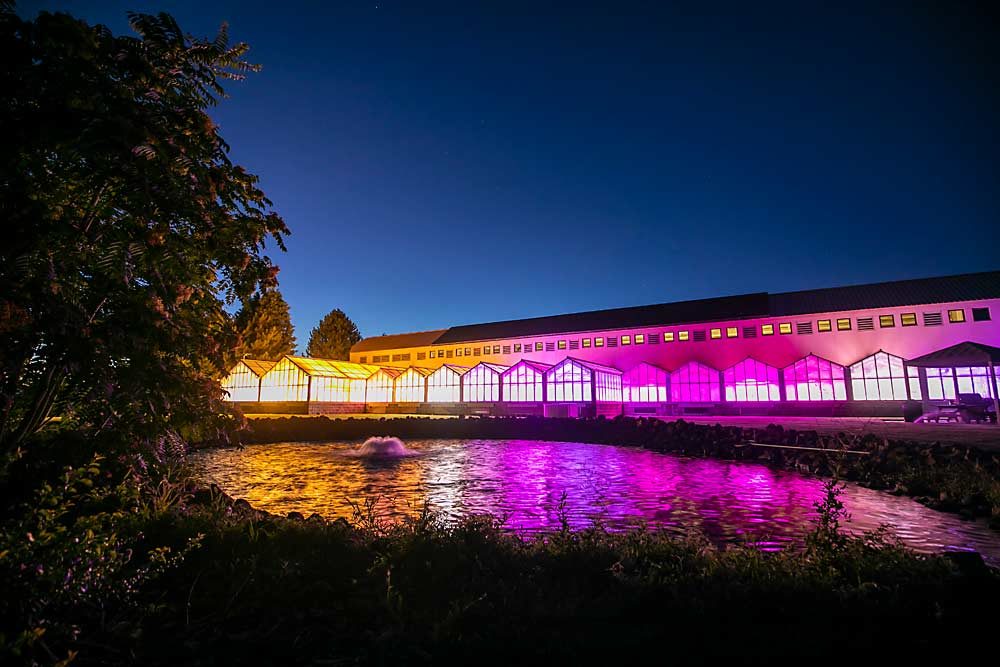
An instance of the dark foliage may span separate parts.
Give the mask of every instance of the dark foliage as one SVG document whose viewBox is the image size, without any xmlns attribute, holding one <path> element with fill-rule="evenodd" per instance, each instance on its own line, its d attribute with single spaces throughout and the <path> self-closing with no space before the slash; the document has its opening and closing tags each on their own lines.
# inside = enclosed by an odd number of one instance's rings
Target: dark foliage
<svg viewBox="0 0 1000 667">
<path fill-rule="evenodd" d="M 213 420 L 224 413 L 217 378 L 224 370 L 225 354 L 235 340 L 234 326 L 223 307 L 275 284 L 277 269 L 263 253 L 266 238 L 280 248 L 287 230 L 251 174 L 228 159 L 228 147 L 206 111 L 225 95 L 222 82 L 239 80 L 258 68 L 244 60 L 246 44 L 230 45 L 225 25 L 214 39 L 187 37 L 168 14 L 130 16 L 135 36 L 115 36 L 103 26 L 91 26 L 67 15 L 42 13 L 34 20 L 22 20 L 8 7 L 0 8 L 0 137 L 0 216 L 4 223 L 4 243 L 0 244 L 0 448 L 9 456 L 56 411 L 79 428 L 144 441 L 180 430 L 206 437 L 232 426 L 232 419 Z"/>
<path fill-rule="evenodd" d="M 348 360 L 351 347 L 361 339 L 361 335 L 355 323 L 340 309 L 334 309 L 324 317 L 311 333 L 307 349 L 307 355 L 311 357 L 340 360 Z"/>
</svg>

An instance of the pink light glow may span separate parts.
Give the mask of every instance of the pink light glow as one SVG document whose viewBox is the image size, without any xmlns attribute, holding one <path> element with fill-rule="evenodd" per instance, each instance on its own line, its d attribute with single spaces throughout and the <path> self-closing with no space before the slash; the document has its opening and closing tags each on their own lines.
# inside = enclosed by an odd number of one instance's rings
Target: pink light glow
<svg viewBox="0 0 1000 667">
<path fill-rule="evenodd" d="M 810 355 L 797 361 L 783 370 L 787 401 L 819 401 L 846 400 L 846 386 L 843 366 L 814 355 Z"/>
<path fill-rule="evenodd" d="M 671 373 L 670 378 L 670 390 L 671 400 L 676 403 L 687 402 L 718 402 L 720 398 L 719 374 L 717 370 L 695 361 L 690 361 Z"/>
<path fill-rule="evenodd" d="M 748 358 L 725 370 L 724 374 L 725 400 L 732 402 L 764 402 L 780 400 L 780 389 L 778 379 L 778 369 L 750 358 Z"/>
<path fill-rule="evenodd" d="M 622 379 L 624 401 L 630 403 L 652 403 L 665 402 L 669 401 L 668 390 L 668 383 L 669 373 L 661 368 L 648 363 L 642 362 L 623 374 Z"/>
</svg>

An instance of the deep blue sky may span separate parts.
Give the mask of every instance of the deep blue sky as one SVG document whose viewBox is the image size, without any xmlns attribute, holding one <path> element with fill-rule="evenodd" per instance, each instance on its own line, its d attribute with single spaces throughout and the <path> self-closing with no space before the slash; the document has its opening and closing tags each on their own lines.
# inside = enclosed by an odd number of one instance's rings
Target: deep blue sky
<svg viewBox="0 0 1000 667">
<path fill-rule="evenodd" d="M 265 70 L 232 87 L 233 96 L 215 112 L 236 160 L 261 176 L 263 186 L 292 230 L 287 254 L 275 257 L 301 346 L 323 313 L 341 306 L 368 336 L 475 322 L 756 291 L 778 291 L 998 268 L 998 73 L 997 25 L 988 16 L 943 4 L 936 10 L 860 2 L 852 8 L 819 7 L 812 3 L 718 5 L 608 2 L 607 8 L 508 2 L 441 5 L 411 3 L 106 1 L 20 2 L 21 14 L 56 8 L 124 32 L 127 9 L 171 12 L 189 33 L 212 34 L 223 19 Z"/>
</svg>

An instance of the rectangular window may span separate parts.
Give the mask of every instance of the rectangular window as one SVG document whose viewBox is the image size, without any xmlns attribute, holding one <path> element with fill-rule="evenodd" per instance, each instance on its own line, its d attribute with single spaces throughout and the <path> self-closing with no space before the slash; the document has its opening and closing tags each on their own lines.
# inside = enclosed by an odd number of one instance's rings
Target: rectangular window
<svg viewBox="0 0 1000 667">
<path fill-rule="evenodd" d="M 645 342 L 645 335 L 643 334 L 637 334 L 635 335 L 635 339 L 634 341 L 636 345 L 644 344 Z"/>
<path fill-rule="evenodd" d="M 832 324 L 830 319 L 826 319 L 824 320 L 819 320 L 817 323 L 817 330 L 820 332 L 828 332 L 832 331 Z"/>
<path fill-rule="evenodd" d="M 652 345 L 660 343 L 660 333 L 651 333 L 648 337 L 648 344 Z"/>
<path fill-rule="evenodd" d="M 594 343 L 595 347 L 604 347 L 604 338 L 602 337 L 598 337 L 594 339 Z"/>
<path fill-rule="evenodd" d="M 865 318 L 857 318 L 857 329 L 860 331 L 874 331 L 874 323 L 872 317 L 867 317 Z"/>
<path fill-rule="evenodd" d="M 948 311 L 948 318 L 950 323 L 962 323 L 966 321 L 964 309 L 952 309 Z"/>
<path fill-rule="evenodd" d="M 426 357 L 426 353 L 422 352 L 418 352 L 416 356 L 417 360 L 424 360 Z"/>
<path fill-rule="evenodd" d="M 481 349 L 477 347 L 478 348 L 474 348 L 473 353 L 474 357 L 479 357 L 481 353 Z M 488 354 L 488 350 L 487 348 L 487 352 Z"/>
<path fill-rule="evenodd" d="M 722 332 L 721 328 L 714 328 L 710 329 L 710 339 L 722 339 Z"/>
<path fill-rule="evenodd" d="M 914 326 L 918 326 L 917 317 L 916 313 L 903 313 L 900 317 L 901 326 L 905 327 Z"/>
<path fill-rule="evenodd" d="M 590 348 L 591 346 L 591 339 L 589 338 L 586 338 L 582 339 L 582 347 L 585 348 Z"/>
<path fill-rule="evenodd" d="M 797 322 L 796 325 L 796 333 L 800 335 L 809 335 L 813 333 L 812 322 Z"/>
<path fill-rule="evenodd" d="M 632 344 L 631 343 L 631 335 L 622 335 L 621 338 L 621 343 L 623 346 Z"/>
<path fill-rule="evenodd" d="M 555 349 L 555 343 L 553 342 L 546 342 L 545 345 L 545 350 L 548 351 L 554 351 Z"/>
<path fill-rule="evenodd" d="M 567 342 L 564 340 L 559 340 L 558 343 L 558 349 L 561 350 L 567 349 Z"/>
<path fill-rule="evenodd" d="M 542 351 L 543 349 L 543 343 L 541 342 L 535 342 L 534 345 L 534 350 L 537 351 Z"/>
<path fill-rule="evenodd" d="M 663 337 L 664 342 L 672 342 L 675 340 L 675 336 L 674 332 L 664 332 Z"/>
<path fill-rule="evenodd" d="M 771 324 L 765 324 L 761 326 L 761 334 L 764 336 L 770 336 L 774 334 L 774 326 Z"/>
<path fill-rule="evenodd" d="M 446 353 L 446 358 L 452 358 L 453 354 L 453 351 L 451 350 L 447 350 Z M 439 359 L 440 357 L 440 352 L 439 354 Z"/>
<path fill-rule="evenodd" d="M 504 345 L 503 348 L 503 354 L 510 354 L 511 352 L 511 346 L 509 345 Z"/>
<path fill-rule="evenodd" d="M 838 318 L 837 321 L 837 330 L 842 331 L 851 330 L 852 326 L 850 318 Z"/>
<path fill-rule="evenodd" d="M 520 353 L 522 349 L 522 348 L 521 344 L 514 344 L 513 349 L 515 353 Z"/>
<path fill-rule="evenodd" d="M 457 348 L 455 355 L 456 357 L 460 357 L 463 356 L 463 351 L 460 347 L 458 350 Z"/>
<path fill-rule="evenodd" d="M 575 350 L 579 349 L 579 341 L 574 339 L 569 341 L 569 349 L 571 350 Z"/>
<path fill-rule="evenodd" d="M 493 348 L 493 354 L 500 354 L 500 346 L 498 345 L 494 345 Z"/>
<path fill-rule="evenodd" d="M 609 348 L 613 348 L 618 346 L 618 338 L 614 336 L 609 336 L 606 340 L 606 346 Z"/>
<path fill-rule="evenodd" d="M 973 321 L 991 321 L 990 310 L 986 307 L 981 308 L 973 308 L 972 313 Z"/>
<path fill-rule="evenodd" d="M 792 333 L 792 327 L 791 323 L 779 323 L 779 333 L 782 335 L 787 335 Z"/>
<path fill-rule="evenodd" d="M 367 357 L 365 356 L 363 356 L 359 358 L 359 363 L 363 363 L 361 364 L 367 363 Z"/>
<path fill-rule="evenodd" d="M 738 337 L 738 327 L 727 327 L 726 334 L 727 338 L 734 338 Z"/>
<path fill-rule="evenodd" d="M 436 352 L 435 350 L 431 350 L 429 353 L 429 358 L 434 359 L 432 358 L 436 358 Z"/>
<path fill-rule="evenodd" d="M 924 326 L 938 326 L 942 324 L 942 316 L 940 312 L 924 312 L 923 315 L 923 322 Z"/>
<path fill-rule="evenodd" d="M 706 334 L 704 330 L 695 330 L 692 335 L 694 342 L 704 342 L 706 339 Z"/>
<path fill-rule="evenodd" d="M 886 315 L 879 315 L 879 324 L 881 328 L 891 328 L 895 327 L 895 317 L 891 314 Z"/>
<path fill-rule="evenodd" d="M 467 348 L 469 347 L 465 348 L 465 356 L 470 356 L 471 352 L 471 348 Z"/>
<path fill-rule="evenodd" d="M 685 330 L 683 331 L 679 331 L 678 334 L 678 340 L 681 341 L 688 341 L 689 339 L 689 332 Z"/>
</svg>

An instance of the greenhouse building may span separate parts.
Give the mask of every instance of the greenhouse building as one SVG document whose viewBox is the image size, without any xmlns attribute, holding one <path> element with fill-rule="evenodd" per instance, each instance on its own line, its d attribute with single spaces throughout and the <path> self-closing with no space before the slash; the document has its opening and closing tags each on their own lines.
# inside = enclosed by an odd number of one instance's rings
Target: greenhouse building
<svg viewBox="0 0 1000 667">
<path fill-rule="evenodd" d="M 363 339 L 351 349 L 350 362 L 288 357 L 272 362 L 241 360 L 222 384 L 231 399 L 249 410 L 312 412 L 335 411 L 519 415 L 640 415 L 731 414 L 913 417 L 936 405 L 980 401 L 991 419 L 997 394 L 996 364 L 1000 362 L 1000 271 L 990 272 L 781 293 L 758 293 L 469 325 Z"/>
</svg>

